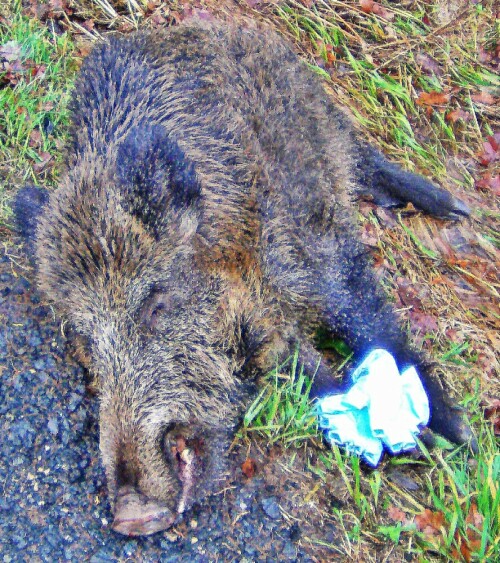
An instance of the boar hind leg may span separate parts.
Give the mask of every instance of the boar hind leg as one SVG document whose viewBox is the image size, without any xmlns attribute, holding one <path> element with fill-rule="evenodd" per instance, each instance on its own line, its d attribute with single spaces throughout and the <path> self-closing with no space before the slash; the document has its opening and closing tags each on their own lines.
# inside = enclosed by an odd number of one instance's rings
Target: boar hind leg
<svg viewBox="0 0 500 563">
<path fill-rule="evenodd" d="M 364 144 L 360 146 L 361 156 L 358 161 L 359 186 L 356 191 L 358 195 L 370 195 L 377 204 L 387 207 L 394 207 L 403 206 L 410 201 L 416 208 L 435 216 L 448 219 L 457 219 L 469 215 L 470 211 L 464 203 L 445 190 L 436 186 L 421 176 L 404 170 L 389 161 L 377 150 Z"/>
<path fill-rule="evenodd" d="M 456 443 L 468 442 L 472 437 L 470 428 L 463 418 L 461 411 L 455 407 L 449 397 L 449 393 L 431 372 L 430 367 L 416 351 L 412 350 L 395 314 L 375 280 L 369 260 L 362 247 L 345 237 L 344 242 L 337 240 L 324 240 L 323 244 L 309 250 L 313 263 L 317 264 L 316 284 L 321 296 L 323 312 L 323 320 L 331 332 L 342 337 L 353 351 L 358 362 L 373 348 L 384 348 L 394 356 L 400 369 L 413 364 L 418 370 L 428 394 L 431 405 L 431 415 L 430 428 Z M 323 375 L 316 381 L 313 391 L 317 397 L 330 391 L 328 378 Z"/>
</svg>

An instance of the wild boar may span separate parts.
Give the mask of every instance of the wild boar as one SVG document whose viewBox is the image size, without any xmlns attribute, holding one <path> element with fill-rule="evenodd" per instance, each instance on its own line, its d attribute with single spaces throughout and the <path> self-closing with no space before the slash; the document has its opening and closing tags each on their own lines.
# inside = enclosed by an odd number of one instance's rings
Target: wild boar
<svg viewBox="0 0 500 563">
<path fill-rule="evenodd" d="M 84 63 L 73 91 L 71 136 L 66 155 L 66 168 L 58 189 L 48 197 L 36 187 L 21 190 L 15 204 L 19 225 L 33 244 L 39 288 L 71 329 L 76 354 L 93 375 L 100 394 L 100 447 L 114 514 L 113 529 L 127 535 L 146 535 L 170 527 L 177 515 L 215 488 L 224 472 L 227 441 L 256 388 L 260 375 L 300 344 L 301 361 L 315 376 L 314 392 L 317 396 L 338 386 L 329 367 L 314 346 L 311 336 L 320 327 L 343 338 L 360 359 L 374 346 L 389 349 L 400 366 L 416 364 L 432 401 L 431 428 L 460 443 L 468 439 L 471 433 L 424 359 L 412 349 L 375 278 L 367 251 L 360 242 L 353 198 L 367 193 L 386 206 L 408 202 L 437 216 L 452 218 L 469 214 L 465 204 L 421 177 L 404 171 L 358 139 L 349 121 L 331 101 L 319 81 L 283 40 L 273 33 L 195 22 L 179 27 L 112 38 L 98 45 Z"/>
</svg>

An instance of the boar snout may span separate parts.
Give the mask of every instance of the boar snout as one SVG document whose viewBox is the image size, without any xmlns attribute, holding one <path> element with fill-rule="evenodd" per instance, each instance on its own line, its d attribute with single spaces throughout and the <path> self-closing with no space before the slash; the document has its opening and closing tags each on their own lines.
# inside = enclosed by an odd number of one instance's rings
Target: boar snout
<svg viewBox="0 0 500 563">
<path fill-rule="evenodd" d="M 123 486 L 118 491 L 115 503 L 115 517 L 111 528 L 116 532 L 129 536 L 138 536 L 149 535 L 169 528 L 174 522 L 176 516 L 168 506 L 160 501 L 150 499 L 131 486 Z"/>
</svg>

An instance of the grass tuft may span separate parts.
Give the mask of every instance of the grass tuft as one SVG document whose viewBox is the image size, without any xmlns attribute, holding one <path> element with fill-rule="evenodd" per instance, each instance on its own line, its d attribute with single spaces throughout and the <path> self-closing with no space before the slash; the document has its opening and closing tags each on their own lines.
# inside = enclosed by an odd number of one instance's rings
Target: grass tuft
<svg viewBox="0 0 500 563">
<path fill-rule="evenodd" d="M 12 52 L 11 59 L 0 71 L 0 224 L 6 223 L 9 215 L 8 207 L 5 203 L 11 189 L 25 183 L 42 181 L 49 185 L 54 183 L 56 175 L 54 165 L 60 162 L 68 121 L 67 103 L 69 98 L 68 92 L 76 67 L 72 54 L 75 46 L 67 33 L 55 34 L 35 20 L 23 16 L 19 8 L 15 8 L 10 17 L 0 23 L 0 45 Z"/>
<path fill-rule="evenodd" d="M 243 423 L 243 433 L 249 433 L 256 432 L 263 436 L 271 443 L 279 441 L 288 445 L 298 445 L 305 440 L 319 437 L 317 421 L 314 404 L 309 397 L 313 379 L 307 376 L 298 362 L 299 354 L 298 349 L 294 355 L 278 366 L 265 378 L 265 382 L 259 394 L 246 412 Z"/>
</svg>

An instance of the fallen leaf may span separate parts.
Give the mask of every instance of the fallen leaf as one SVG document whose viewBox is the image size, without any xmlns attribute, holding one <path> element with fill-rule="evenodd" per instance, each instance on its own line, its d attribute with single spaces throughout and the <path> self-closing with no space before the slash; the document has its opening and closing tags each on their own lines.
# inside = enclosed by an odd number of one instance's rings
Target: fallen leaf
<svg viewBox="0 0 500 563">
<path fill-rule="evenodd" d="M 454 290 L 458 298 L 461 302 L 464 307 L 476 309 L 481 309 L 485 302 L 484 297 L 477 292 L 479 291 L 465 289 L 458 286 L 459 285 L 454 285 Z"/>
<path fill-rule="evenodd" d="M 400 509 L 392 505 L 390 505 L 387 510 L 388 517 L 392 520 L 396 522 L 399 522 L 403 524 L 406 523 L 407 519 L 406 513 L 404 512 Z"/>
<path fill-rule="evenodd" d="M 375 4 L 374 0 L 360 0 L 359 3 L 361 10 L 366 13 L 371 13 L 373 8 L 374 2 Z"/>
<path fill-rule="evenodd" d="M 484 47 L 480 46 L 478 50 L 478 58 L 479 62 L 483 64 L 487 64 L 491 62 L 493 58 L 493 53 L 490 51 L 485 49 Z"/>
<path fill-rule="evenodd" d="M 269 460 L 275 460 L 282 456 L 282 448 L 279 444 L 274 444 L 269 448 L 267 453 L 268 455 Z"/>
<path fill-rule="evenodd" d="M 42 21 L 49 19 L 59 20 L 63 18 L 65 13 L 68 15 L 72 15 L 73 11 L 69 6 L 67 0 L 47 0 L 42 2 L 39 0 L 29 0 L 29 6 L 28 10 L 31 15 Z"/>
<path fill-rule="evenodd" d="M 442 76 L 442 71 L 437 61 L 425 53 L 418 53 L 415 59 L 417 63 L 421 66 L 421 68 L 429 74 L 433 74 L 437 76 Z"/>
<path fill-rule="evenodd" d="M 496 196 L 500 196 L 500 174 L 493 175 L 487 171 L 486 173 L 482 175 L 481 179 L 476 182 L 476 187 L 480 189 L 489 190 Z"/>
<path fill-rule="evenodd" d="M 162 26 L 166 24 L 167 20 L 167 18 L 162 15 L 158 10 L 157 12 L 156 12 L 152 15 L 151 19 L 152 23 L 156 26 Z"/>
<path fill-rule="evenodd" d="M 46 69 L 46 65 L 34 65 L 31 69 L 31 77 L 34 79 L 40 79 L 44 77 Z"/>
<path fill-rule="evenodd" d="M 469 513 L 466 519 L 466 523 L 476 528 L 481 531 L 484 522 L 484 518 L 481 513 L 478 512 L 478 508 L 476 503 L 472 501 L 469 511 Z"/>
<path fill-rule="evenodd" d="M 470 113 L 465 111 L 461 109 L 457 109 L 449 112 L 445 115 L 446 120 L 452 123 L 456 123 L 458 120 L 462 120 L 465 122 L 467 122 L 471 120 L 472 116 Z"/>
<path fill-rule="evenodd" d="M 250 479 L 253 478 L 257 471 L 257 465 L 254 459 L 250 458 L 247 458 L 243 463 L 241 467 L 243 473 L 246 477 Z"/>
<path fill-rule="evenodd" d="M 491 105 L 495 104 L 496 98 L 489 93 L 485 91 L 480 91 L 482 92 L 471 95 L 471 98 L 474 102 L 483 104 L 487 105 Z"/>
<path fill-rule="evenodd" d="M 500 399 L 494 399 L 488 404 L 484 410 L 484 415 L 485 419 L 490 421 L 493 426 L 495 436 L 500 436 Z"/>
<path fill-rule="evenodd" d="M 118 27 L 118 31 L 121 33 L 128 33 L 134 31 L 135 29 L 133 22 L 126 20 L 125 20 L 120 23 Z"/>
<path fill-rule="evenodd" d="M 500 160 L 500 133 L 496 133 L 495 135 L 489 136 L 485 142 L 483 142 L 483 152 L 479 156 L 480 162 L 484 167 L 495 161 Z"/>
<path fill-rule="evenodd" d="M 445 520 L 443 512 L 439 511 L 434 512 L 429 509 L 425 509 L 423 513 L 415 516 L 415 523 L 417 530 L 423 533 L 427 540 L 432 540 L 441 537 L 444 526 Z"/>
<path fill-rule="evenodd" d="M 433 316 L 426 314 L 420 311 L 415 311 L 411 310 L 409 314 L 411 321 L 411 325 L 413 329 L 417 329 L 423 334 L 427 334 L 437 332 L 439 327 L 436 320 Z"/>
<path fill-rule="evenodd" d="M 450 98 L 449 94 L 442 92 L 433 91 L 431 92 L 421 92 L 418 97 L 416 101 L 417 105 L 425 105 L 429 106 L 440 105 L 444 105 L 448 103 Z"/>
<path fill-rule="evenodd" d="M 458 560 L 462 558 L 467 563 L 471 563 L 473 553 L 479 551 L 481 547 L 481 538 L 484 518 L 478 511 L 476 503 L 472 502 L 470 506 L 468 514 L 466 518 L 466 534 L 465 538 L 457 529 L 454 536 L 455 540 L 459 546 L 461 558 L 456 548 L 453 548 L 451 554 L 454 560 Z"/>
<path fill-rule="evenodd" d="M 86 20 L 81 23 L 82 27 L 88 31 L 92 31 L 94 29 L 95 25 L 95 24 L 94 20 L 90 19 L 88 20 Z"/>
<path fill-rule="evenodd" d="M 41 145 L 42 140 L 42 136 L 40 131 L 37 129 L 35 129 L 31 132 L 29 142 L 29 146 L 33 147 L 37 147 Z"/>
<path fill-rule="evenodd" d="M 260 4 L 261 4 L 262 0 L 246 0 L 247 5 L 251 8 L 254 9 Z"/>
<path fill-rule="evenodd" d="M 378 16 L 388 21 L 394 20 L 395 14 L 388 10 L 383 6 L 377 2 L 373 0 L 359 0 L 359 4 L 362 11 L 368 14 L 373 14 Z"/>
<path fill-rule="evenodd" d="M 411 284 L 407 279 L 401 277 L 396 280 L 397 286 L 398 295 L 401 302 L 405 307 L 410 307 L 415 310 L 421 310 L 422 306 L 422 301 L 421 296 L 419 290 L 416 286 Z"/>
<path fill-rule="evenodd" d="M 199 19 L 205 21 L 214 21 L 214 17 L 211 12 L 205 9 L 200 8 L 196 6 L 193 6 L 188 3 L 185 3 L 183 9 L 183 13 L 184 19 L 189 20 L 194 18 Z"/>
<path fill-rule="evenodd" d="M 365 223 L 362 228 L 361 235 L 361 239 L 362 243 L 370 247 L 374 248 L 378 248 L 378 238 L 377 234 L 376 229 L 373 225 L 369 223 Z"/>
<path fill-rule="evenodd" d="M 34 164 L 33 166 L 33 170 L 37 173 L 41 173 L 45 168 L 52 157 L 51 157 L 50 153 L 45 152 L 41 151 L 43 152 L 38 153 L 38 155 L 41 160 L 41 161 Z"/>
</svg>

